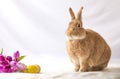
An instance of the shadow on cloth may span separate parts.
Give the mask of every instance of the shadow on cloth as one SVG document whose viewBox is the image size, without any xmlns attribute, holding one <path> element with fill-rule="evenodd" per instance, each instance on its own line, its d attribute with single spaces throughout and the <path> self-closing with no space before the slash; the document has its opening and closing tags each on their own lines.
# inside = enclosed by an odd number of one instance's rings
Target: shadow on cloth
<svg viewBox="0 0 120 79">
<path fill-rule="evenodd" d="M 59 79 L 59 78 L 66 79 L 81 79 L 79 78 L 84 79 L 120 79 L 120 67 L 116 67 L 114 68 L 107 68 L 102 71 L 98 71 L 88 72 L 72 72 L 57 74 L 52 76 L 52 78 Z"/>
</svg>

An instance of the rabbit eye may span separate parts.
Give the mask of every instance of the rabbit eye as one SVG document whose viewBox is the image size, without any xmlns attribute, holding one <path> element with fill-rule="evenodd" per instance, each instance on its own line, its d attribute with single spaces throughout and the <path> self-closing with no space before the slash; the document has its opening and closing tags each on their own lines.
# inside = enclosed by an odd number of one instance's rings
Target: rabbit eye
<svg viewBox="0 0 120 79">
<path fill-rule="evenodd" d="M 77 27 L 80 28 L 80 24 L 77 24 Z"/>
</svg>

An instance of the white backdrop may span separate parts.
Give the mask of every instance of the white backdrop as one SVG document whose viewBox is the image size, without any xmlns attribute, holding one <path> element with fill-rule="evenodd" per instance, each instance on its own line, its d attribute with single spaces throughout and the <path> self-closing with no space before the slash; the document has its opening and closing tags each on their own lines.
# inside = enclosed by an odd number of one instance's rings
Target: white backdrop
<svg viewBox="0 0 120 79">
<path fill-rule="evenodd" d="M 84 27 L 86 28 L 90 28 L 96 31 L 102 35 L 110 46 L 112 50 L 112 58 L 111 60 L 120 58 L 120 27 L 119 29 L 120 23 L 120 0 L 69 0 L 0 0 L 0 49 L 4 48 L 5 53 L 12 55 L 12 53 L 16 51 L 17 50 L 19 50 L 22 55 L 27 55 L 26 59 L 28 58 L 35 63 L 36 60 L 41 58 L 41 62 L 46 62 L 46 65 L 51 62 L 53 62 L 52 60 L 58 59 L 59 60 L 68 62 L 67 57 L 67 55 L 65 49 L 65 36 L 64 34 L 67 27 L 67 25 L 70 20 L 70 18 L 68 10 L 69 7 L 72 7 L 75 13 L 77 13 L 81 5 L 82 6 L 84 7 L 83 14 L 83 19 Z M 25 60 L 28 61 L 30 60 Z"/>
</svg>

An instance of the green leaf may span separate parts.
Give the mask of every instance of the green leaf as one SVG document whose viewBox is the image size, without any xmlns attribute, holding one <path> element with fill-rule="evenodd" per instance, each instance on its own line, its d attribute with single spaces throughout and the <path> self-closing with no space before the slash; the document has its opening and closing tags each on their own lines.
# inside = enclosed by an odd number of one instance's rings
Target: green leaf
<svg viewBox="0 0 120 79">
<path fill-rule="evenodd" d="M 27 56 L 20 56 L 18 59 L 18 61 L 20 61 Z"/>
<path fill-rule="evenodd" d="M 3 49 L 2 47 L 0 54 L 3 54 Z"/>
</svg>

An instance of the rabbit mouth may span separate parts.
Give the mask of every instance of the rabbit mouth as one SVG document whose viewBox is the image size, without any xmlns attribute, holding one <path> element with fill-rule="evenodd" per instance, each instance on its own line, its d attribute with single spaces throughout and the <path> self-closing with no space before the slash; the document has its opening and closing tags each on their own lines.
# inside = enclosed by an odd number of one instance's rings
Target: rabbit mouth
<svg viewBox="0 0 120 79">
<path fill-rule="evenodd" d="M 85 38 L 84 34 L 83 36 L 66 36 L 67 40 L 80 40 Z"/>
</svg>

